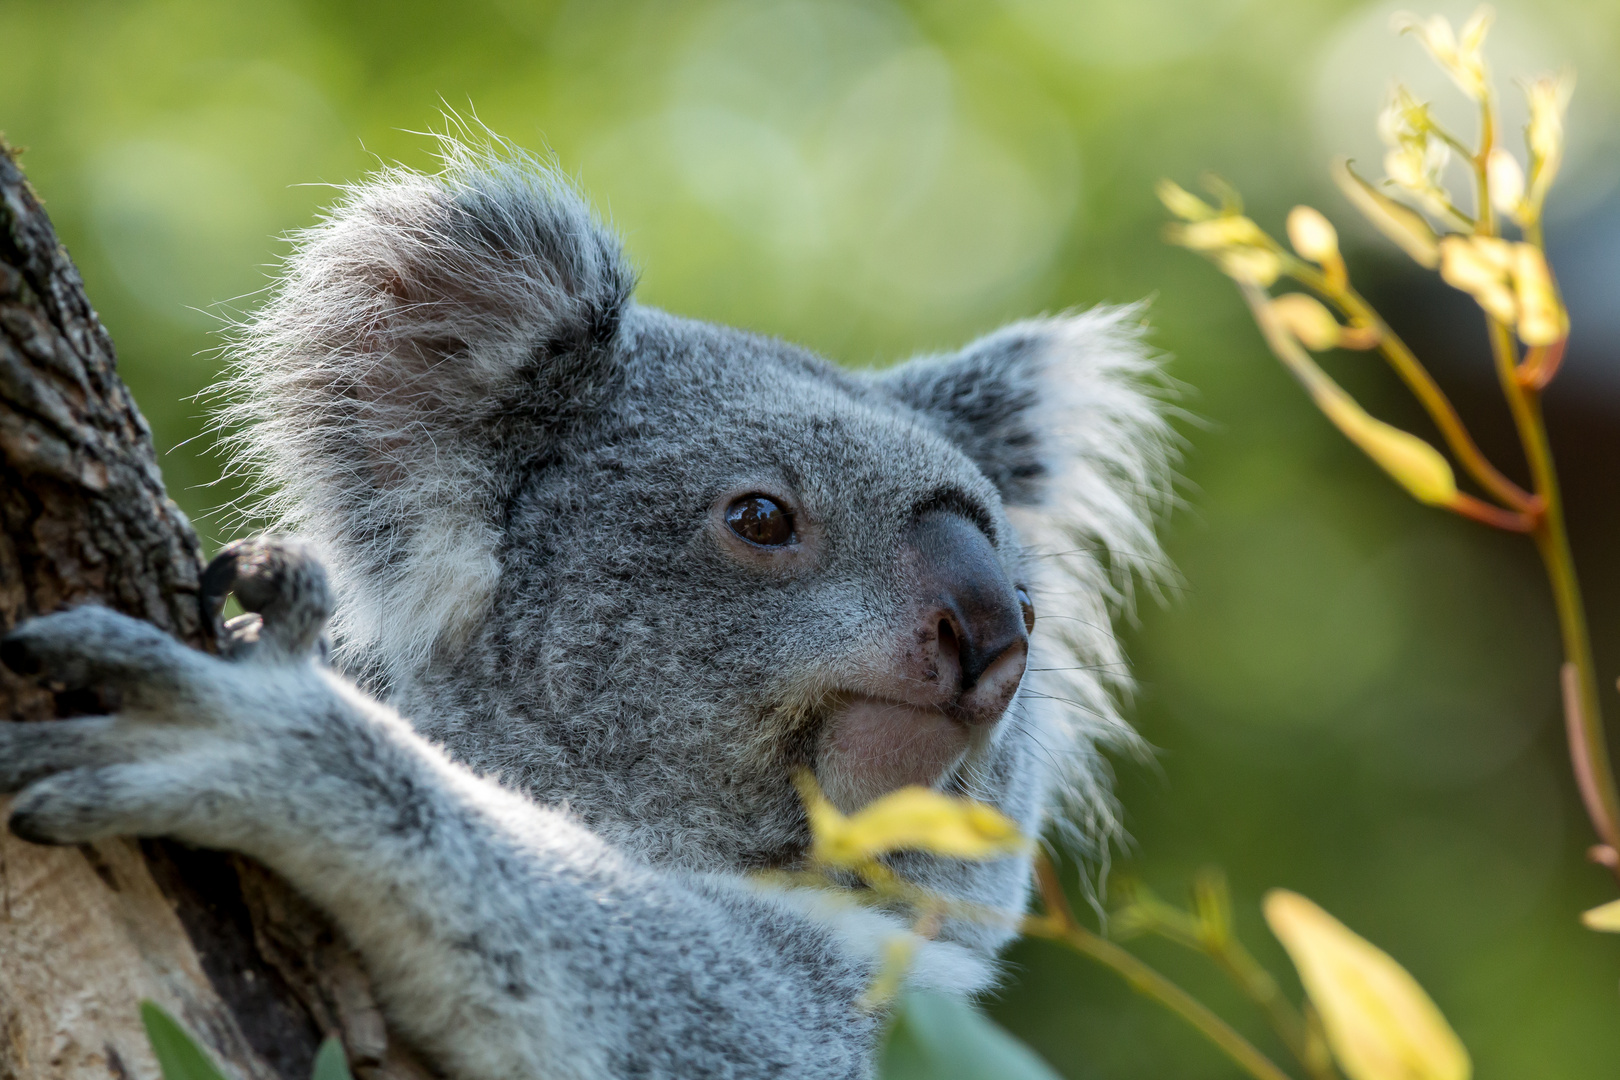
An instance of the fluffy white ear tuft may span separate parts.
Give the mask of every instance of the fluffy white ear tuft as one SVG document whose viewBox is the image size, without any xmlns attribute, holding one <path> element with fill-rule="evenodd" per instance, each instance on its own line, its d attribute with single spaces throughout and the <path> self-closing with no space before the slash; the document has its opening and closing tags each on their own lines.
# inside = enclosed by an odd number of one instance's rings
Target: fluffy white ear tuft
<svg viewBox="0 0 1620 1080">
<path fill-rule="evenodd" d="M 385 680 L 416 668 L 433 649 L 453 645 L 480 617 L 498 578 L 497 535 L 516 477 L 575 422 L 606 401 L 622 380 L 617 333 L 635 281 L 614 234 L 597 223 L 583 200 L 554 168 L 504 143 L 470 148 L 445 137 L 442 172 L 431 176 L 394 168 L 350 188 L 324 220 L 299 234 L 267 301 L 233 336 L 234 371 L 222 389 L 230 402 L 219 416 L 239 466 L 262 482 L 259 515 L 316 543 L 339 593 L 334 630 L 341 662 L 363 665 Z"/>
</svg>

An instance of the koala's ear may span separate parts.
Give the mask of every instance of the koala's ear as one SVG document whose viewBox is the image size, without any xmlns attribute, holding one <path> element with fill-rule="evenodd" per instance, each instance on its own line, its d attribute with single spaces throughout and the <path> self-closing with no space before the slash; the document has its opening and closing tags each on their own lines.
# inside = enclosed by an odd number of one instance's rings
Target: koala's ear
<svg viewBox="0 0 1620 1080">
<path fill-rule="evenodd" d="M 1145 341 L 1140 306 L 1123 306 L 1015 323 L 980 339 L 954 354 L 916 358 L 880 376 L 879 383 L 930 421 L 974 461 L 999 490 L 1008 509 L 1043 511 L 1115 548 L 1127 548 L 1151 537 L 1151 511 L 1164 498 L 1173 441 L 1165 419 L 1163 375 Z"/>
<path fill-rule="evenodd" d="M 508 146 L 472 149 L 445 139 L 443 171 L 431 176 L 395 168 L 349 189 L 324 221 L 300 234 L 268 301 L 236 334 L 234 367 L 222 416 L 243 465 L 265 481 L 273 523 L 316 541 L 340 594 L 335 632 L 343 649 L 380 645 L 384 654 L 406 663 L 473 623 L 494 583 L 499 525 L 517 473 L 606 400 L 623 380 L 619 328 L 635 283 L 615 236 L 596 222 L 584 201 L 554 169 Z"/>
</svg>

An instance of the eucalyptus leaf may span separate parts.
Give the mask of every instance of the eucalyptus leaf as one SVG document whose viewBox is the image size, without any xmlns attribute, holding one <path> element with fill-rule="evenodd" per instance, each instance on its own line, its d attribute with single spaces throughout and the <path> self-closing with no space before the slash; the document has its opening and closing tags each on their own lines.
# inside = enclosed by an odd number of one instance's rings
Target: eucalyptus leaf
<svg viewBox="0 0 1620 1080">
<path fill-rule="evenodd" d="M 909 992 L 901 999 L 882 1059 L 882 1080 L 1060 1080 L 1059 1075 L 1028 1047 L 973 1006 L 956 997 L 926 992 Z"/>
<path fill-rule="evenodd" d="M 353 1080 L 341 1042 L 336 1037 L 329 1037 L 321 1045 L 315 1059 L 311 1080 Z"/>
<path fill-rule="evenodd" d="M 140 1004 L 140 1015 L 155 1057 L 165 1080 L 230 1080 L 178 1021 L 153 1001 L 144 999 Z"/>
</svg>

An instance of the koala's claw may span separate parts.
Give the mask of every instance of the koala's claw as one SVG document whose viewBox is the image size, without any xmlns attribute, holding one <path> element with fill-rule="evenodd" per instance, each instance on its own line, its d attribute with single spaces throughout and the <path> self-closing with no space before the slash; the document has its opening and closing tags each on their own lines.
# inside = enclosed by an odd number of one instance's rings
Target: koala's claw
<svg viewBox="0 0 1620 1080">
<path fill-rule="evenodd" d="M 9 635 L 0 642 L 0 664 L 16 674 L 26 677 L 30 677 L 39 674 L 43 667 L 43 663 L 25 641 L 19 640 Z"/>
<path fill-rule="evenodd" d="M 205 571 L 200 585 L 203 599 L 217 614 L 228 594 L 234 592 L 243 608 L 251 614 L 233 619 L 226 625 L 230 636 L 229 651 L 234 658 L 260 653 L 267 644 L 274 653 L 300 659 L 315 649 L 323 649 L 323 632 L 333 606 L 330 590 L 324 569 L 306 544 L 290 537 L 264 536 L 234 542 L 218 552 Z"/>
</svg>

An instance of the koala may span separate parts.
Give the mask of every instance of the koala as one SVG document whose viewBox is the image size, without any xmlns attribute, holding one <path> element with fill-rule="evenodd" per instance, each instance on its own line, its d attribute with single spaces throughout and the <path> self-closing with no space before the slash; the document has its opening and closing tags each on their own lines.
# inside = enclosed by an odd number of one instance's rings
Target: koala
<svg viewBox="0 0 1620 1080">
<path fill-rule="evenodd" d="M 390 169 L 348 190 L 323 220 L 300 235 L 266 303 L 236 334 L 228 411 L 238 463 L 259 477 L 279 535 L 231 546 L 205 575 L 208 592 L 234 590 L 247 608 L 223 657 L 188 650 L 148 625 L 91 605 L 31 620 L 0 643 L 0 662 L 69 687 L 110 687 L 117 715 L 0 726 L 0 793 L 15 793 L 9 828 L 27 841 L 62 845 L 116 835 L 162 836 L 260 859 L 327 912 L 362 955 L 389 1019 L 453 1080 L 613 1077 L 871 1077 L 884 1017 L 862 1003 L 888 942 L 915 933 L 908 915 L 758 872 L 804 866 L 810 833 L 792 778 L 806 769 L 845 813 L 905 784 L 925 785 L 992 803 L 1033 836 L 1051 824 L 1101 856 L 1117 826 L 1103 753 L 1138 747 L 1119 710 L 1130 683 L 1110 620 L 1159 561 L 1153 527 L 1174 453 L 1161 377 L 1135 307 L 1104 308 L 1015 323 L 963 348 L 870 374 L 841 369 L 800 346 L 643 307 L 620 242 L 553 166 L 510 148 L 449 145 L 437 174 Z M 916 945 L 910 984 L 967 996 L 992 987 L 1011 925 L 949 919 Z M 1029 900 L 1029 857 L 970 862 L 910 851 L 889 860 L 902 877 L 942 894 L 1017 913 Z"/>
</svg>

